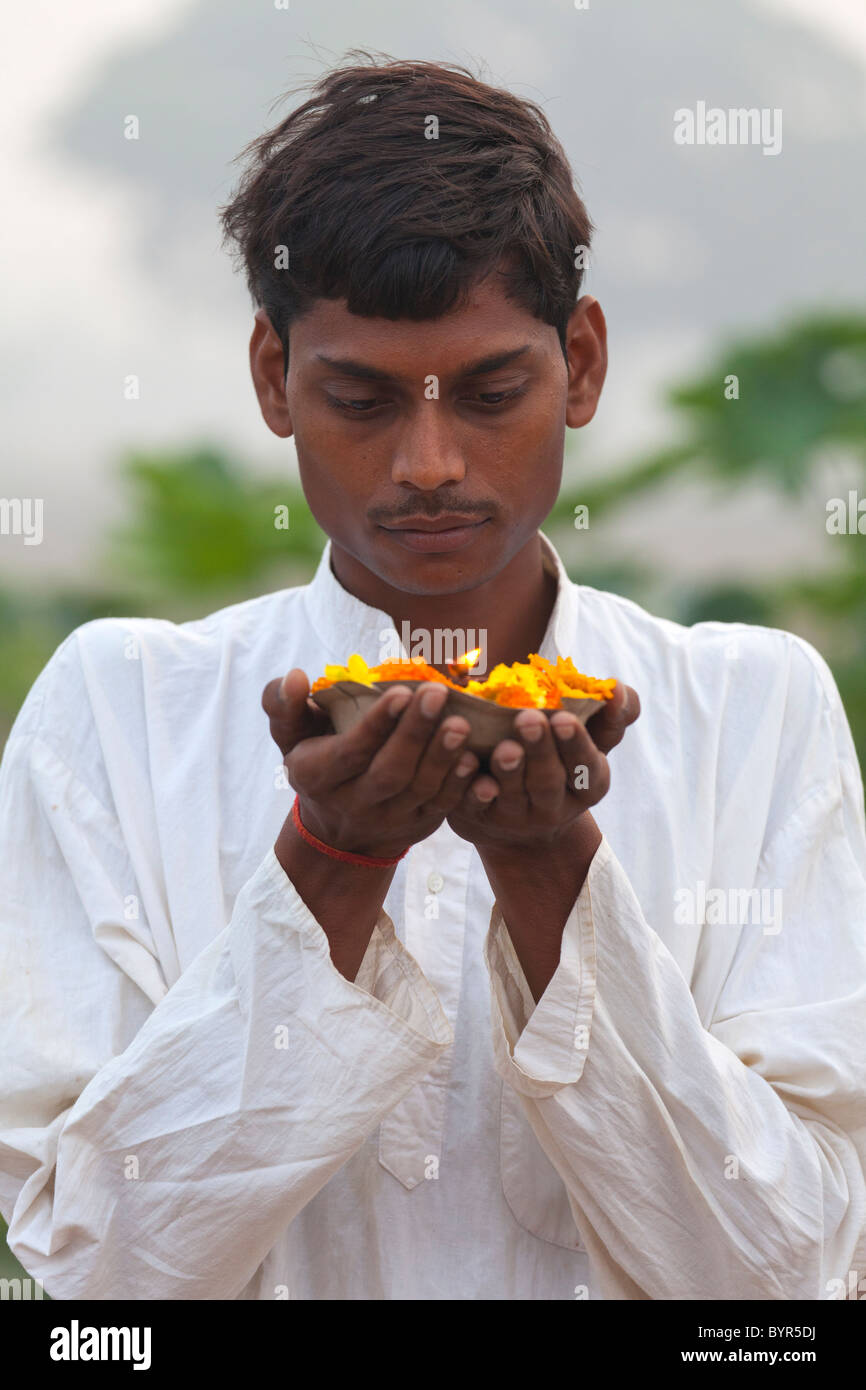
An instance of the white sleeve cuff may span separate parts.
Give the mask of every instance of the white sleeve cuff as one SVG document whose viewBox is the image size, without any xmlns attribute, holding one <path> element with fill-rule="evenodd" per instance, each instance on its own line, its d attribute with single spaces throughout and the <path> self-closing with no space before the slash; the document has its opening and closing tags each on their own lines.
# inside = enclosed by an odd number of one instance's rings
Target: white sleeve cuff
<svg viewBox="0 0 866 1390">
<path fill-rule="evenodd" d="M 271 848 L 242 891 L 249 894 L 253 918 L 282 934 L 288 929 L 296 932 L 303 955 L 327 986 L 328 1003 L 332 1009 L 366 1007 L 417 1056 L 430 1059 L 453 1042 L 453 1031 L 437 995 L 418 964 L 397 938 L 391 918 L 382 910 L 355 981 L 351 983 L 334 967 L 326 934 L 297 891 Z M 236 933 L 233 946 L 236 968 L 240 966 L 239 953 L 243 950 Z M 238 968 L 238 981 L 249 977 Z"/>
<path fill-rule="evenodd" d="M 604 838 L 592 860 L 585 882 L 564 925 L 559 964 L 541 999 L 535 1004 L 499 906 L 494 904 L 484 949 L 491 985 L 494 1056 L 497 1072 L 521 1093 L 534 1097 L 545 1097 L 580 1079 L 587 1056 L 596 988 L 596 947 L 592 908 L 592 888 L 610 860 L 609 844 Z"/>
</svg>

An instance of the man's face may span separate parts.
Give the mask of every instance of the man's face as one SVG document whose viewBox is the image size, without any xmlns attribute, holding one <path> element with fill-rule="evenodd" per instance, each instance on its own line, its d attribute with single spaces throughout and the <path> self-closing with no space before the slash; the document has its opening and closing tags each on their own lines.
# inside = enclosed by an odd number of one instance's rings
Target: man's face
<svg viewBox="0 0 866 1390">
<path fill-rule="evenodd" d="M 583 299 L 572 314 L 575 365 L 568 371 L 556 331 L 507 299 L 496 274 L 474 287 L 467 305 L 436 320 L 418 321 L 359 317 L 348 312 L 345 301 L 321 300 L 291 327 L 289 373 L 283 384 L 281 349 L 266 316 L 260 310 L 250 350 L 253 374 L 266 422 L 280 435 L 294 435 L 303 489 L 314 517 L 338 548 L 394 589 L 418 595 L 439 595 L 471 589 L 495 576 L 529 542 L 554 504 L 560 485 L 566 424 L 584 423 L 592 415 L 603 378 L 604 319 L 594 300 Z"/>
</svg>

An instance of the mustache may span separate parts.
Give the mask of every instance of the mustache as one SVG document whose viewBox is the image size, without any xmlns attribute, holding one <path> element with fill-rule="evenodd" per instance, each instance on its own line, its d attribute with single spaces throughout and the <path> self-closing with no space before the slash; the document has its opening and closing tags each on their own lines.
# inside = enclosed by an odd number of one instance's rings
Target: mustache
<svg viewBox="0 0 866 1390">
<path fill-rule="evenodd" d="M 371 508 L 368 512 L 369 519 L 377 524 L 385 524 L 413 517 L 435 520 L 442 516 L 455 514 L 467 516 L 476 516 L 481 519 L 493 516 L 497 512 L 496 504 L 492 501 L 477 500 L 471 501 L 456 497 L 447 499 L 439 498 L 436 504 L 418 498 L 410 499 L 399 509 Z"/>
</svg>

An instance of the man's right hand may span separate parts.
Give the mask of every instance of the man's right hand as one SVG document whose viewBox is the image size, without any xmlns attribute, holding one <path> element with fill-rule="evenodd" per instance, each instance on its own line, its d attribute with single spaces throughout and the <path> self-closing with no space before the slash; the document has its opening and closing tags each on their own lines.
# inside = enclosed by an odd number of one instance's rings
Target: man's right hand
<svg viewBox="0 0 866 1390">
<path fill-rule="evenodd" d="M 283 680 L 269 682 L 261 702 L 270 719 L 271 733 L 283 753 L 289 781 L 298 794 L 301 822 L 311 833 L 333 848 L 379 858 L 396 858 L 413 844 L 427 838 L 459 804 L 480 761 L 464 748 L 470 725 L 459 715 L 438 723 L 448 690 L 438 683 L 420 682 L 386 691 L 352 729 L 342 734 L 324 733 L 330 720 L 310 702 L 306 674 L 296 668 Z"/>
</svg>

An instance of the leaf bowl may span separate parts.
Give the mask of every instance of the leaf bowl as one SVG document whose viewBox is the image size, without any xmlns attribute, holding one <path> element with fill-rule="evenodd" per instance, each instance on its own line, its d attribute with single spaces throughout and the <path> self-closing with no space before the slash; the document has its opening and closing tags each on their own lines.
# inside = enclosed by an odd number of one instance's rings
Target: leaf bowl
<svg viewBox="0 0 866 1390">
<path fill-rule="evenodd" d="M 450 715 L 461 715 L 467 719 L 470 729 L 465 747 L 482 759 L 488 757 L 499 742 L 513 733 L 513 721 L 522 708 L 500 705 L 462 690 L 448 688 L 448 695 L 439 717 L 440 721 Z M 361 719 L 384 692 L 398 685 L 413 689 L 417 682 L 406 680 L 381 681 L 372 686 L 349 680 L 340 680 L 313 693 L 311 698 L 329 714 L 336 733 L 347 732 Z M 608 702 L 601 698 L 563 697 L 560 708 L 574 714 L 583 725 Z M 542 709 L 548 717 L 558 711 L 554 709 Z"/>
</svg>

